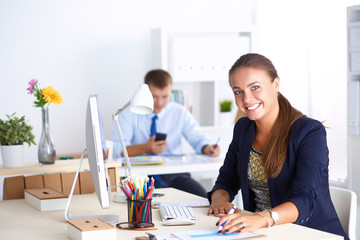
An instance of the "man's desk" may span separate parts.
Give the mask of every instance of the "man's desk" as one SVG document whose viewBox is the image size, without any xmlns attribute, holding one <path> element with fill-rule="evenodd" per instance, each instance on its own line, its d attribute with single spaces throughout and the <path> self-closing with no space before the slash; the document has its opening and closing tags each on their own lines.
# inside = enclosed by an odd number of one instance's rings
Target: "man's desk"
<svg viewBox="0 0 360 240">
<path fill-rule="evenodd" d="M 175 156 L 167 157 L 165 163 L 157 165 L 132 166 L 133 172 L 139 175 L 152 175 L 171 174 L 188 172 L 192 173 L 203 172 L 216 172 L 216 177 L 218 172 L 223 163 L 224 156 L 214 157 L 210 157 L 205 155 L 201 155 L 189 154 L 190 155 L 178 156 L 180 157 Z M 120 170 L 120 176 L 126 176 L 124 166 Z"/>
<path fill-rule="evenodd" d="M 133 172 L 137 175 L 145 175 L 166 174 L 190 172 L 193 173 L 200 173 L 204 176 L 208 176 L 215 181 L 219 169 L 222 165 L 224 157 L 210 157 L 202 155 L 189 154 L 191 155 L 185 155 L 181 157 L 169 157 L 167 161 L 163 164 L 159 165 L 133 166 Z M 16 168 L 3 168 L 0 164 L 0 200 L 3 200 L 2 192 L 3 194 L 3 182 L 5 177 L 20 175 L 30 175 L 46 173 L 52 173 L 68 171 L 76 171 L 80 161 L 79 159 L 74 159 L 72 160 L 56 160 L 55 164 L 49 165 L 40 165 L 36 162 L 24 163 L 22 167 Z M 105 165 L 105 169 L 114 168 L 115 170 L 115 185 L 120 186 L 120 177 L 126 177 L 125 168 L 120 161 L 107 161 Z M 88 161 L 85 157 L 81 167 L 81 170 L 89 169 Z M 117 188 L 118 192 L 119 188 Z"/>
<path fill-rule="evenodd" d="M 35 239 L 40 240 L 44 239 L 48 240 L 67 239 L 67 224 L 64 218 L 64 211 L 55 211 L 41 212 L 26 203 L 24 199 L 19 199 L 15 200 L 5 200 L 0 202 L 0 210 L 1 214 L 0 221 L 0 233 L 1 239 Z M 325 240 L 338 240 L 343 239 L 342 237 L 312 229 L 293 224 L 285 224 L 269 228 L 260 229 L 258 233 L 265 235 L 255 239 L 278 240 L 286 240 L 290 239 L 295 240 L 300 239 Z M 70 206 L 70 210 L 73 215 L 108 214 L 115 214 L 119 215 L 119 222 L 127 221 L 127 204 L 111 202 L 111 208 L 102 210 L 94 193 L 85 195 L 74 195 Z M 162 226 L 158 209 L 152 209 L 153 221 L 158 230 L 149 231 L 154 234 L 172 233 L 182 231 L 210 228 L 214 227 L 218 218 L 211 216 L 207 216 L 208 207 L 203 208 L 194 208 L 199 218 L 194 225 L 186 226 Z M 186 201 L 199 200 L 203 198 L 174 189 L 169 188 L 167 189 L 157 189 L 157 192 L 165 193 L 165 197 L 155 198 L 156 201 L 179 201 L 180 199 Z M 133 240 L 137 236 L 145 236 L 145 231 L 133 231 L 116 229 L 117 239 L 125 240 L 129 239 Z"/>
<path fill-rule="evenodd" d="M 181 157 L 169 157 L 165 164 L 157 165 L 133 166 L 134 172 L 138 175 L 168 174 L 175 173 L 190 172 L 194 173 L 195 172 L 218 171 L 223 163 L 224 157 L 210 157 L 203 155 L 195 155 L 192 154 Z M 28 174 L 51 173 L 65 171 L 77 171 L 80 159 L 74 159 L 72 160 L 56 160 L 55 164 L 49 165 L 40 165 L 36 162 L 24 163 L 22 167 L 16 168 L 4 168 L 0 164 L 0 176 Z M 125 177 L 125 169 L 120 161 L 109 161 L 105 164 L 105 168 L 116 168 L 116 176 Z M 89 169 L 88 160 L 85 157 L 81 169 Z"/>
</svg>

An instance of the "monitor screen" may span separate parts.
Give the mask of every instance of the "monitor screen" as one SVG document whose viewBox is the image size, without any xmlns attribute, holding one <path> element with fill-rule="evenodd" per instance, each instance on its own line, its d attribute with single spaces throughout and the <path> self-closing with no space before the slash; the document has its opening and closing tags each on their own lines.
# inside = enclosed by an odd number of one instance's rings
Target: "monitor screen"
<svg viewBox="0 0 360 240">
<path fill-rule="evenodd" d="M 90 95 L 88 99 L 87 109 L 86 114 L 86 144 L 89 164 L 94 185 L 96 193 L 100 203 L 103 208 L 108 208 L 110 205 L 110 197 L 107 182 L 103 151 L 103 144 L 106 140 L 102 139 L 103 134 L 101 132 L 103 128 L 101 126 L 102 122 L 100 119 L 100 114 L 96 95 Z"/>
</svg>

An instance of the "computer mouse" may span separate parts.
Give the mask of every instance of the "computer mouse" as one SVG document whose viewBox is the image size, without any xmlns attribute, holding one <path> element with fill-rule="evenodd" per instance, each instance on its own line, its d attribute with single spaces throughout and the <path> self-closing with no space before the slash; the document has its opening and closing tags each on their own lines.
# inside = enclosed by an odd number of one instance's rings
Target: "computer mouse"
<svg viewBox="0 0 360 240">
<path fill-rule="evenodd" d="M 186 225 L 190 225 L 195 224 L 195 221 L 192 220 L 187 218 L 175 218 L 171 219 L 168 219 L 163 221 L 163 225 L 165 226 L 169 226 Z"/>
</svg>

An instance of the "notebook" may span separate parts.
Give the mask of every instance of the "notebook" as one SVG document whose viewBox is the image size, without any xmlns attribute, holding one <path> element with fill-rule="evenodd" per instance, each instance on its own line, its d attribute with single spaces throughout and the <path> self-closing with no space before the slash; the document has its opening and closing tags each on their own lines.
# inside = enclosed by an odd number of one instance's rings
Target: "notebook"
<svg viewBox="0 0 360 240">
<path fill-rule="evenodd" d="M 135 157 L 130 157 L 129 159 L 132 166 L 143 165 L 151 165 L 162 164 L 165 162 L 166 158 L 162 156 L 139 156 Z M 123 158 L 120 160 L 124 163 L 126 163 L 125 159 Z"/>
</svg>

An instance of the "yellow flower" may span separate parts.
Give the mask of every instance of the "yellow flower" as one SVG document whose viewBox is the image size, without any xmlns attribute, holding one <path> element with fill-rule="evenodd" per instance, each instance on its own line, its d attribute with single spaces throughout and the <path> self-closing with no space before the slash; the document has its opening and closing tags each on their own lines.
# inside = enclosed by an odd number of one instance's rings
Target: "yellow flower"
<svg viewBox="0 0 360 240">
<path fill-rule="evenodd" d="M 61 104 L 63 100 L 61 94 L 55 89 L 51 86 L 49 86 L 49 87 L 41 89 L 41 94 L 43 95 L 43 99 L 49 104 L 52 103 L 56 103 L 54 104 L 60 105 Z"/>
</svg>

